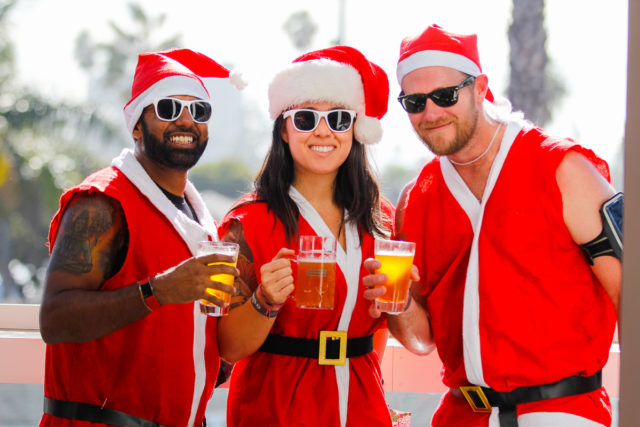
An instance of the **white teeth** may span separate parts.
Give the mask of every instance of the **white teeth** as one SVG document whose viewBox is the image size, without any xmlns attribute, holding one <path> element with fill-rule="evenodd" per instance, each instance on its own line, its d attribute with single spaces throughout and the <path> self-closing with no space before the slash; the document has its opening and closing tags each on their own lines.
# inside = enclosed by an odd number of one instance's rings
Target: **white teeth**
<svg viewBox="0 0 640 427">
<path fill-rule="evenodd" d="M 190 144 L 194 141 L 192 136 L 172 136 L 169 140 L 173 143 L 184 145 Z"/>
<path fill-rule="evenodd" d="M 311 146 L 310 148 L 315 151 L 320 152 L 327 152 L 331 151 L 335 149 L 335 147 L 331 146 Z"/>
</svg>

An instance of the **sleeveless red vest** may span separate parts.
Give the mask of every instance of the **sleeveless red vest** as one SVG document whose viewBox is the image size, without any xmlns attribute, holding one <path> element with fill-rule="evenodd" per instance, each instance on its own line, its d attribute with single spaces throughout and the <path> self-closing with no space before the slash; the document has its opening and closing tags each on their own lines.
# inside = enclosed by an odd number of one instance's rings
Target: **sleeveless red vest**
<svg viewBox="0 0 640 427">
<path fill-rule="evenodd" d="M 194 425 L 202 424 L 207 403 L 213 391 L 219 364 L 216 332 L 217 322 L 214 317 L 206 320 L 206 343 L 204 348 L 194 348 L 194 316 L 201 316 L 195 304 L 166 305 L 122 329 L 98 340 L 85 343 L 63 343 L 46 346 L 45 397 L 102 405 L 168 426 L 187 426 L 193 406 L 197 408 Z M 97 172 L 87 178 L 78 186 L 62 195 L 60 209 L 52 221 L 49 236 L 50 248 L 54 245 L 61 218 L 71 198 L 80 193 L 102 192 L 119 201 L 123 208 L 129 233 L 129 243 L 126 259 L 120 271 L 103 285 L 102 290 L 107 291 L 130 285 L 147 277 L 158 274 L 192 256 L 187 245 L 168 219 L 159 212 L 148 198 L 117 168 L 111 167 Z M 194 356 L 195 352 L 204 352 L 206 378 L 196 378 Z M 40 425 L 68 425 L 68 421 L 45 414 Z M 197 381 L 203 391 L 194 396 Z M 74 425 L 95 425 L 76 421 Z"/>
</svg>

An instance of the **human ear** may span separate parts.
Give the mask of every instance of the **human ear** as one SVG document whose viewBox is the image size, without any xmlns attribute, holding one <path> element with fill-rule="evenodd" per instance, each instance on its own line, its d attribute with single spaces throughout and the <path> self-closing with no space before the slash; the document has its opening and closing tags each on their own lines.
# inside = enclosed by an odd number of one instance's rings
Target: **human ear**
<svg viewBox="0 0 640 427">
<path fill-rule="evenodd" d="M 288 134 L 287 130 L 286 121 L 283 121 L 281 125 L 280 130 L 281 136 L 284 142 L 288 144 L 289 143 L 288 138 Z"/>
<path fill-rule="evenodd" d="M 137 141 L 142 140 L 142 133 L 143 135 L 142 128 L 142 121 L 140 118 L 136 124 L 133 129 L 132 132 L 133 139 Z"/>
<path fill-rule="evenodd" d="M 475 87 L 478 97 L 478 99 L 483 100 L 485 99 L 488 89 L 488 78 L 486 75 L 482 74 L 476 77 L 475 82 Z"/>
</svg>

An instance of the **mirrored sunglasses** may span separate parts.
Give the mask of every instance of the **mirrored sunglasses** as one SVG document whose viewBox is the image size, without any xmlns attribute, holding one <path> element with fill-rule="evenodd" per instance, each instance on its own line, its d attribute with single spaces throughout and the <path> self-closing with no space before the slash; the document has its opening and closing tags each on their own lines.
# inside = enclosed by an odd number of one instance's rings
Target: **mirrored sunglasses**
<svg viewBox="0 0 640 427">
<path fill-rule="evenodd" d="M 352 110 L 340 109 L 325 111 L 320 111 L 309 109 L 294 109 L 285 112 L 282 118 L 292 117 L 292 122 L 296 130 L 303 132 L 311 132 L 316 129 L 321 119 L 324 118 L 330 129 L 334 132 L 346 132 L 351 128 L 356 116 L 356 112 Z"/>
<path fill-rule="evenodd" d="M 404 92 L 401 92 L 398 100 L 406 112 L 413 114 L 420 113 L 424 111 L 428 99 L 431 99 L 438 107 L 449 107 L 455 105 L 458 100 L 458 94 L 459 90 L 473 83 L 475 79 L 475 76 L 470 76 L 459 85 L 437 89 L 427 94 L 417 93 L 408 95 L 404 95 Z"/>
<path fill-rule="evenodd" d="M 201 123 L 205 123 L 210 120 L 212 113 L 212 106 L 209 101 L 201 100 L 182 100 L 180 99 L 167 97 L 165 98 L 156 99 L 153 103 L 156 115 L 160 120 L 167 121 L 174 121 L 179 118 L 182 113 L 183 108 L 187 107 L 194 122 Z"/>
</svg>

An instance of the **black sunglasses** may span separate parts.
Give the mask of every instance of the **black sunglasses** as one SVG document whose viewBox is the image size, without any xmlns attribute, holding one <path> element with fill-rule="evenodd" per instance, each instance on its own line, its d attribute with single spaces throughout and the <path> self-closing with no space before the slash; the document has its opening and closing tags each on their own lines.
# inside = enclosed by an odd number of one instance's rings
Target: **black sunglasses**
<svg viewBox="0 0 640 427">
<path fill-rule="evenodd" d="M 398 100 L 404 109 L 410 114 L 414 114 L 423 112 L 426 106 L 426 103 L 429 98 L 438 106 L 443 107 L 449 107 L 454 105 L 457 103 L 459 90 L 473 83 L 475 79 L 475 76 L 470 76 L 461 83 L 459 85 L 437 89 L 427 94 L 419 93 L 404 95 L 404 91 L 400 93 Z"/>
<path fill-rule="evenodd" d="M 320 111 L 309 109 L 295 109 L 284 112 L 283 119 L 292 116 L 292 121 L 295 129 L 301 132 L 311 132 L 316 129 L 321 119 L 325 118 L 330 129 L 334 132 L 345 132 L 350 129 L 356 116 L 356 112 L 352 110 L 340 109 L 325 111 Z"/>
<path fill-rule="evenodd" d="M 178 119 L 182 113 L 183 108 L 187 107 L 193 120 L 198 123 L 204 123 L 208 122 L 212 114 L 212 106 L 210 102 L 203 100 L 182 100 L 180 99 L 167 97 L 165 98 L 156 99 L 153 103 L 156 115 L 160 120 L 167 121 L 174 121 Z"/>
</svg>

